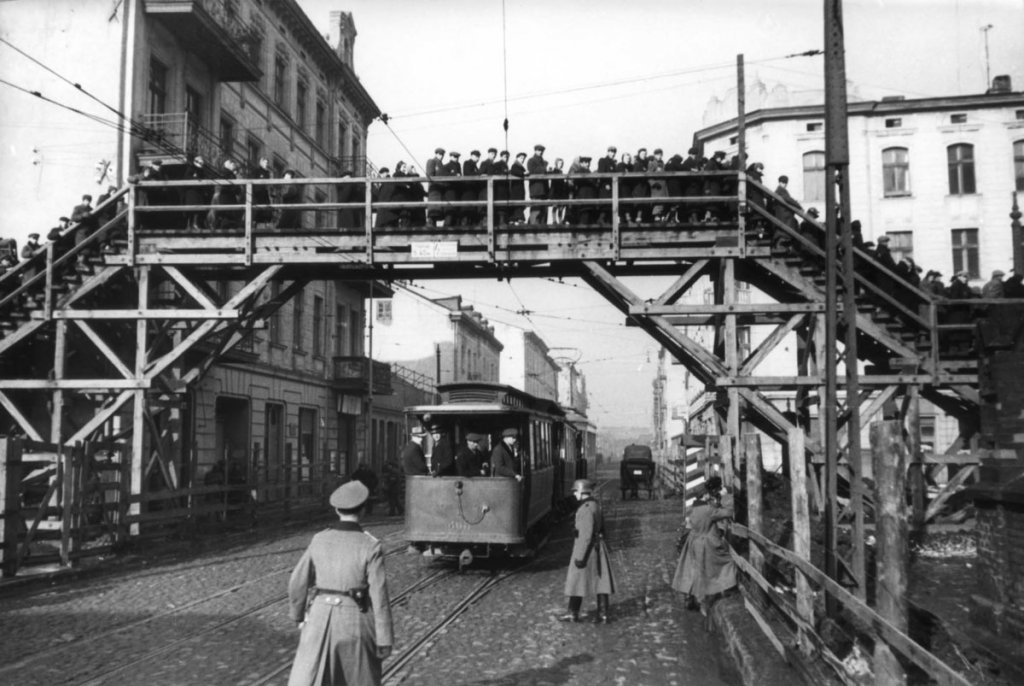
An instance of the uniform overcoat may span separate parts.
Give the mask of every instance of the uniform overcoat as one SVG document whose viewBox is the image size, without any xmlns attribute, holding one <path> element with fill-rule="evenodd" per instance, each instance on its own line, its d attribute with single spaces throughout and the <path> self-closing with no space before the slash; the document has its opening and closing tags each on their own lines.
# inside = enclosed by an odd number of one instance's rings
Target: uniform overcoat
<svg viewBox="0 0 1024 686">
<path fill-rule="evenodd" d="M 699 599 L 726 591 L 736 585 L 736 566 L 731 557 L 728 543 L 716 523 L 733 517 L 733 507 L 721 506 L 711 502 L 705 502 L 693 508 L 689 516 L 690 532 L 681 552 L 671 586 L 677 591 L 692 595 Z"/>
<path fill-rule="evenodd" d="M 290 617 L 296 621 L 305 620 L 288 684 L 292 686 L 361 686 L 381 683 L 381 662 L 376 653 L 377 646 L 393 645 L 393 626 L 381 543 L 354 522 L 341 522 L 315 535 L 293 571 L 289 583 Z M 367 589 L 370 601 L 368 612 L 361 612 L 355 600 L 330 593 L 349 591 L 354 589 Z M 315 585 L 317 590 L 308 604 L 306 598 Z"/>
<path fill-rule="evenodd" d="M 572 555 L 568 568 L 564 592 L 566 596 L 577 596 L 584 597 L 597 594 L 611 594 L 615 592 L 613 573 L 611 569 L 608 549 L 604 541 L 604 524 L 600 504 L 592 498 L 587 498 L 580 503 L 575 516 L 575 538 Z M 585 566 L 581 568 L 576 565 L 576 561 L 585 562 Z"/>
</svg>

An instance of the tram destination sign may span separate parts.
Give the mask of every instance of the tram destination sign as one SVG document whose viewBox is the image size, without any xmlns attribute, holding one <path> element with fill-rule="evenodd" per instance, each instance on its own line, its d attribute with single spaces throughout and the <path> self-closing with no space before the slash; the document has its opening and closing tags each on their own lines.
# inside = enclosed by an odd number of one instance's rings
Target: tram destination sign
<svg viewBox="0 0 1024 686">
<path fill-rule="evenodd" d="M 411 254 L 413 258 L 423 258 L 430 259 L 455 257 L 458 252 L 458 241 L 435 241 L 433 242 L 411 242 Z"/>
</svg>

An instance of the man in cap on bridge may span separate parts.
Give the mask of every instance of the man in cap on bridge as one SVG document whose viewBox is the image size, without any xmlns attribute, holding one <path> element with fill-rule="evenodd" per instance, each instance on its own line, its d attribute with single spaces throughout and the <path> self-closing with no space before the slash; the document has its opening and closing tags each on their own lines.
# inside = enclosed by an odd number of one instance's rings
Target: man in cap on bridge
<svg viewBox="0 0 1024 686">
<path fill-rule="evenodd" d="M 596 623 L 608 624 L 610 595 L 615 592 L 614 578 L 610 565 L 609 552 L 604 539 L 604 522 L 600 504 L 593 496 L 594 486 L 587 478 L 574 481 L 573 495 L 580 502 L 575 517 L 573 550 L 566 577 L 564 592 L 568 599 L 568 613 L 558 618 L 562 621 L 579 622 L 583 597 L 596 595 L 597 603 Z"/>
<path fill-rule="evenodd" d="M 443 160 L 445 153 L 445 148 L 437 147 L 434 152 L 434 157 L 427 161 L 424 174 L 430 179 L 428 186 L 428 201 L 440 203 L 444 197 L 445 184 L 436 182 L 435 179 L 445 175 Z M 428 222 L 438 222 L 443 220 L 443 208 L 439 206 L 429 207 L 427 212 Z"/>
<path fill-rule="evenodd" d="M 527 172 L 530 177 L 547 174 L 547 163 L 543 156 L 545 145 L 537 144 L 534 148 L 534 154 L 527 162 Z M 549 187 L 548 181 L 541 179 L 535 179 L 531 178 L 529 182 L 529 190 L 530 198 L 536 200 L 547 200 Z M 542 206 L 530 206 L 529 224 L 536 224 L 547 223 L 547 208 Z M 540 221 L 543 215 L 544 221 Z"/>
<path fill-rule="evenodd" d="M 288 589 L 290 617 L 299 624 L 300 639 L 288 682 L 289 686 L 312 686 L 327 683 L 362 684 L 381 684 L 382 661 L 390 655 L 393 642 L 393 627 L 382 545 L 380 541 L 362 529 L 358 522 L 370 492 L 361 482 L 353 480 L 337 488 L 328 499 L 340 521 L 315 535 L 291 574 Z M 307 596 L 315 589 L 311 601 Z"/>
</svg>

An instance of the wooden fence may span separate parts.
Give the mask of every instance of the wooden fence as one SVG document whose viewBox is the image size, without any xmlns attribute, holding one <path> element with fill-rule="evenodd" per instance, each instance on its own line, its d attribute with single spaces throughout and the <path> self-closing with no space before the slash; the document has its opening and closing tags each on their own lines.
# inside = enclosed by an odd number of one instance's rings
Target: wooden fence
<svg viewBox="0 0 1024 686">
<path fill-rule="evenodd" d="M 292 475 L 275 475 L 281 482 L 219 483 L 175 489 L 145 490 L 141 493 L 131 493 L 129 447 L 121 443 L 83 443 L 71 447 L 0 436 L 0 575 L 13 576 L 26 568 L 47 565 L 74 566 L 85 557 L 108 554 L 128 544 L 192 535 L 198 526 L 226 524 L 251 527 L 258 523 L 314 518 L 328 514 L 327 497 L 338 481 L 329 475 L 295 469 Z"/>
<path fill-rule="evenodd" d="M 760 453 L 757 436 L 745 436 L 746 468 L 747 525 L 733 524 L 732 536 L 748 541 L 746 558 L 734 548 L 731 555 L 745 580 L 743 589 L 748 609 L 782 656 L 794 663 L 812 664 L 798 656 L 811 656 L 831 666 L 843 683 L 906 684 L 904 665 L 911 664 L 938 685 L 968 686 L 968 681 L 908 635 L 907 573 L 909 565 L 908 533 L 910 521 L 907 484 L 910 464 L 899 421 L 876 422 L 871 428 L 872 459 L 874 473 L 873 508 L 876 542 L 875 600 L 873 608 L 848 587 L 833 579 L 811 563 L 811 501 L 812 463 L 793 459 L 789 471 L 792 534 L 790 548 L 768 539 L 763 532 Z M 835 654 L 822 633 L 826 625 L 852 638 L 853 644 L 864 649 L 841 657 Z M 816 613 L 817 599 L 829 595 L 841 609 L 835 617 L 822 618 Z M 804 434 L 798 429 L 789 434 L 789 455 L 805 455 Z M 777 580 L 791 578 L 793 582 L 791 590 Z M 850 579 L 855 589 L 858 582 Z"/>
</svg>

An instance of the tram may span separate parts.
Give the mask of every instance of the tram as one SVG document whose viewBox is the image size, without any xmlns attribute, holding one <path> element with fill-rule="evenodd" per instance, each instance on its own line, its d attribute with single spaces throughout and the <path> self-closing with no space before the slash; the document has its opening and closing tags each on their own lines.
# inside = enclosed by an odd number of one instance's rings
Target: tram
<svg viewBox="0 0 1024 686">
<path fill-rule="evenodd" d="M 567 511 L 575 475 L 589 471 L 584 456 L 579 452 L 579 429 L 566 420 L 566 412 L 554 401 L 535 397 L 508 385 L 476 382 L 463 382 L 440 385 L 441 404 L 412 406 L 405 409 L 409 424 L 441 424 L 454 449 L 463 444 L 468 433 L 483 434 L 483 448 L 487 460 L 506 429 L 517 428 L 519 436 L 515 454 L 521 479 L 491 476 L 406 476 L 405 536 L 409 542 L 437 556 L 458 558 L 462 567 L 478 557 L 521 557 L 533 554 L 540 525 L 554 513 Z"/>
</svg>

